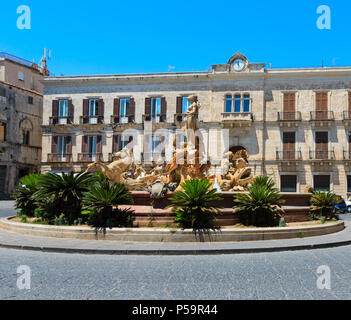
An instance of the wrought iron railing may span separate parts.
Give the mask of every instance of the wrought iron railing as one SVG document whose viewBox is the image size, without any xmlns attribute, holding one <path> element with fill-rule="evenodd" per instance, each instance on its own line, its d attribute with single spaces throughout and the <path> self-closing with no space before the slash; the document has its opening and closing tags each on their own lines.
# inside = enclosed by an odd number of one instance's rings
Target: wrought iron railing
<svg viewBox="0 0 351 320">
<path fill-rule="evenodd" d="M 335 120 L 334 116 L 334 112 L 332 111 L 311 111 L 310 114 L 310 120 L 313 121 L 328 121 Z"/>
<path fill-rule="evenodd" d="M 276 154 L 276 160 L 283 161 L 293 161 L 302 160 L 302 156 L 301 151 L 277 151 Z"/>
<path fill-rule="evenodd" d="M 104 117 L 102 116 L 80 116 L 80 124 L 103 124 L 104 122 Z"/>
<path fill-rule="evenodd" d="M 72 162 L 72 154 L 48 154 L 47 157 L 47 161 L 51 163 L 54 162 L 64 162 L 68 163 Z"/>
<path fill-rule="evenodd" d="M 73 117 L 67 117 L 69 116 L 62 117 L 57 116 L 53 117 L 49 117 L 50 125 L 60 125 L 73 124 Z"/>
<path fill-rule="evenodd" d="M 134 115 L 130 115 L 122 116 L 112 115 L 111 118 L 111 124 L 128 123 L 134 123 L 135 121 L 135 117 Z"/>
<path fill-rule="evenodd" d="M 309 153 L 310 157 L 310 160 L 335 160 L 335 155 L 334 151 L 321 151 L 315 150 L 311 151 L 311 149 Z"/>
<path fill-rule="evenodd" d="M 158 114 L 155 116 L 153 116 L 149 114 L 144 114 L 142 118 L 142 122 L 146 121 L 159 122 L 166 122 L 166 116 L 168 115 L 164 114 Z"/>
<path fill-rule="evenodd" d="M 101 153 L 79 153 L 78 156 L 78 162 L 86 162 L 103 161 L 103 154 Z"/>
<path fill-rule="evenodd" d="M 298 112 L 278 112 L 278 121 L 301 121 L 302 119 L 301 112 L 297 111 Z"/>
</svg>

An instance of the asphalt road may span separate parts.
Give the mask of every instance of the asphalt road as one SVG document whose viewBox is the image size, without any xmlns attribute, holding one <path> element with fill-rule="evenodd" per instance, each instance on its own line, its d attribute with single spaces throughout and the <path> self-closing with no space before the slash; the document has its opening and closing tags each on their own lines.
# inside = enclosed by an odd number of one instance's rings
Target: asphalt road
<svg viewBox="0 0 351 320">
<path fill-rule="evenodd" d="M 122 256 L 62 254 L 0 249 L 0 299 L 176 299 L 327 299 L 351 299 L 351 246 L 336 248 L 306 251 L 232 255 L 200 256 Z M 17 284 L 18 277 L 17 268 L 22 265 L 28 266 L 31 272 L 30 289 L 18 289 Z M 316 270 L 321 266 L 328 266 L 331 273 L 330 281 L 331 289 L 318 289 L 317 284 L 318 275 Z M 13 214 L 12 202 L 1 202 L 0 211 L 2 216 Z"/>
</svg>

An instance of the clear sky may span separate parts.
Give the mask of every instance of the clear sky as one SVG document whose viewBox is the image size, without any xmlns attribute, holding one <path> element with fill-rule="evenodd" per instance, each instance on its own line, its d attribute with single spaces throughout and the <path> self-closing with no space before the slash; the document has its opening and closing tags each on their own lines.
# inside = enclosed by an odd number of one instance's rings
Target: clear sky
<svg viewBox="0 0 351 320">
<path fill-rule="evenodd" d="M 170 65 L 175 67 L 174 71 L 204 71 L 209 69 L 212 64 L 226 63 L 232 54 L 239 51 L 245 54 L 251 62 L 273 63 L 273 68 L 288 67 L 321 66 L 323 59 L 326 66 L 351 66 L 351 0 L 296 0 L 292 1 L 276 0 L 211 0 L 185 0 L 113 1 L 49 0 L 45 1 L 25 0 L 3 0 L 0 9 L 0 51 L 4 51 L 38 63 L 45 47 L 52 49 L 52 59 L 49 63 L 49 70 L 56 75 L 105 74 L 151 72 L 167 72 Z M 28 5 L 31 10 L 31 30 L 18 30 L 16 23 L 19 16 L 16 11 L 19 5 Z M 328 5 L 331 9 L 331 30 L 319 30 L 316 24 L 318 18 L 317 9 L 320 5 Z"/>
</svg>

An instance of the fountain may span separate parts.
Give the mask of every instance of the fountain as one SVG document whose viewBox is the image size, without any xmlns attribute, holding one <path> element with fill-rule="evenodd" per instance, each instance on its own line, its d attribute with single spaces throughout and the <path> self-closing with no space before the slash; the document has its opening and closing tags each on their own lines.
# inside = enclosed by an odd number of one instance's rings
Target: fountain
<svg viewBox="0 0 351 320">
<path fill-rule="evenodd" d="M 222 193 L 223 200 L 212 205 L 223 208 L 222 215 L 218 216 L 217 222 L 219 226 L 235 224 L 238 220 L 233 213 L 233 199 L 234 193 L 247 191 L 248 187 L 255 179 L 248 164 L 248 154 L 246 150 L 240 150 L 235 153 L 230 151 L 224 154 L 221 161 L 221 174 L 213 174 L 210 161 L 205 161 L 203 141 L 196 136 L 198 128 L 198 113 L 201 105 L 195 96 L 191 96 L 187 98 L 191 105 L 188 108 L 185 121 L 182 122 L 182 129 L 184 133 L 185 140 L 177 145 L 177 138 L 173 140 L 174 153 L 171 161 L 165 165 L 160 163 L 154 163 L 152 171 L 148 172 L 142 166 L 136 163 L 132 152 L 127 148 L 113 155 L 113 162 L 108 165 L 100 162 L 95 162 L 89 165 L 87 171 L 100 170 L 106 177 L 112 181 L 125 184 L 132 193 L 134 201 L 132 208 L 135 212 L 135 226 L 148 226 L 149 216 L 153 216 L 153 226 L 162 226 L 175 224 L 171 209 L 165 209 L 170 203 L 171 192 L 182 190 L 181 184 L 188 179 L 209 179 L 212 183 L 212 187 Z M 298 197 L 299 205 L 307 206 L 309 201 L 309 195 Z M 291 199 L 296 202 L 295 195 L 287 195 L 288 205 L 292 205 Z M 127 209 L 131 206 L 120 206 Z"/>
</svg>

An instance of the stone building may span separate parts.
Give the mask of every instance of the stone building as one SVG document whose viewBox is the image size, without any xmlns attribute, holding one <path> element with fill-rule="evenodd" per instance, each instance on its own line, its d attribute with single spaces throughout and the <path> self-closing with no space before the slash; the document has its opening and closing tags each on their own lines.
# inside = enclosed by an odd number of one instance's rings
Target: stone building
<svg viewBox="0 0 351 320">
<path fill-rule="evenodd" d="M 34 64 L 23 59 L 18 58 L 6 53 L 0 53 L 0 198 L 10 198 L 14 188 L 21 177 L 30 173 L 39 172 L 41 160 L 41 130 L 43 106 L 43 84 L 40 82 L 43 78 L 43 71 Z"/>
<path fill-rule="evenodd" d="M 351 67 L 278 69 L 267 69 L 264 63 L 251 63 L 244 55 L 237 53 L 231 57 L 227 63 L 213 65 L 211 71 L 144 74 L 47 77 L 44 81 L 43 141 L 42 172 L 83 171 L 89 162 L 96 160 L 107 162 L 111 159 L 111 154 L 119 150 L 131 140 L 130 136 L 121 134 L 128 128 L 141 133 L 138 137 L 133 136 L 133 151 L 146 153 L 143 135 L 145 129 L 163 128 L 174 133 L 187 107 L 187 96 L 196 95 L 202 106 L 199 113 L 200 127 L 207 130 L 207 149 L 219 148 L 214 137 L 224 131 L 229 132 L 229 145 L 223 149 L 237 150 L 246 149 L 249 155 L 249 163 L 255 175 L 264 174 L 272 177 L 282 192 L 302 192 L 309 186 L 323 190 L 330 190 L 345 197 L 351 194 L 351 151 L 350 147 L 351 117 Z M 164 154 L 168 159 L 171 154 L 172 140 L 162 141 L 167 146 Z M 152 152 L 162 139 L 156 136 L 150 142 Z"/>
</svg>

